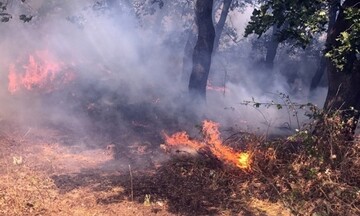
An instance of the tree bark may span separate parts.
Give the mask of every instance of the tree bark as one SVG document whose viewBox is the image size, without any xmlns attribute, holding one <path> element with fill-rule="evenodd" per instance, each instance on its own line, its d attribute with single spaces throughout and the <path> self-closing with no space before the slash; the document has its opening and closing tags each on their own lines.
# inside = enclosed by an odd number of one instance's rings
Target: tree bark
<svg viewBox="0 0 360 216">
<path fill-rule="evenodd" d="M 312 91 L 316 89 L 319 85 L 322 78 L 325 72 L 327 63 L 325 62 L 327 61 L 325 56 L 322 54 L 320 61 L 319 67 L 317 68 L 316 72 L 313 77 L 311 83 L 310 87 L 310 91 Z M 329 36 L 332 29 L 333 28 L 336 21 L 336 16 L 339 8 L 340 2 L 340 0 L 332 0 L 330 4 L 331 4 L 329 8 L 329 20 L 327 34 L 327 41 L 325 42 L 325 46 L 327 46 L 326 44 L 330 42 L 328 41 L 330 38 Z"/>
<path fill-rule="evenodd" d="M 318 67 L 311 81 L 310 87 L 310 91 L 314 91 L 319 85 L 324 74 L 326 69 L 327 61 L 326 57 L 322 54 L 322 56 L 320 58 L 320 62 Z"/>
<path fill-rule="evenodd" d="M 355 111 L 360 109 L 360 62 L 356 58 L 356 53 L 350 53 L 347 57 L 348 62 L 345 66 L 345 71 L 338 71 L 335 65 L 327 58 L 327 70 L 329 86 L 324 108 L 325 111 L 331 113 L 340 110 L 344 110 L 341 115 L 343 122 L 348 122 L 352 117 L 355 121 L 348 132 L 350 137 L 352 137 L 356 128 L 359 117 L 359 112 Z M 329 34 L 327 48 L 329 48 L 338 45 L 339 42 L 336 40 L 340 33 L 346 30 L 350 27 L 351 23 L 345 19 L 344 9 L 351 7 L 360 8 L 360 4 L 357 4 L 359 0 L 346 0 L 343 4 L 335 23 Z"/>
<path fill-rule="evenodd" d="M 232 1 L 233 0 L 224 0 L 223 5 L 223 6 L 219 21 L 218 22 L 216 25 L 215 32 L 214 49 L 214 51 L 215 53 L 218 49 L 220 42 L 221 35 L 223 31 L 226 21 L 230 8 Z"/>
<path fill-rule="evenodd" d="M 198 35 L 197 42 L 194 48 L 193 57 L 193 65 L 192 72 L 190 77 L 189 86 L 189 90 L 190 94 L 193 98 L 206 99 L 206 87 L 210 68 L 211 64 L 211 59 L 213 48 L 215 35 L 215 31 L 212 19 L 213 0 L 197 0 L 196 5 L 195 11 L 197 28 L 198 28 Z"/>
<path fill-rule="evenodd" d="M 274 61 L 276 56 L 278 47 L 280 42 L 279 41 L 276 35 L 279 30 L 279 28 L 274 25 L 273 27 L 273 31 L 271 39 L 268 44 L 267 47 L 267 51 L 265 61 L 265 67 L 268 69 L 272 70 L 274 65 Z"/>
</svg>

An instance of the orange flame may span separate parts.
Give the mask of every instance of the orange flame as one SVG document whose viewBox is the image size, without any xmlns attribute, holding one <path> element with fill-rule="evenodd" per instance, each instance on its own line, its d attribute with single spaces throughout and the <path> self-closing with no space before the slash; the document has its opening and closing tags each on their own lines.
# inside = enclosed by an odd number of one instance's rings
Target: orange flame
<svg viewBox="0 0 360 216">
<path fill-rule="evenodd" d="M 224 94 L 229 91 L 225 86 L 217 86 L 213 85 L 209 80 L 207 83 L 206 89 L 209 90 L 210 90 L 218 92 L 222 92 Z"/>
<path fill-rule="evenodd" d="M 185 146 L 190 147 L 198 151 L 202 148 L 208 147 L 213 154 L 218 158 L 228 163 L 236 166 L 242 169 L 250 169 L 251 162 L 251 158 L 249 153 L 245 152 L 240 153 L 235 151 L 231 148 L 223 145 L 220 137 L 219 126 L 217 123 L 207 120 L 203 121 L 203 127 L 202 131 L 204 136 L 204 141 L 191 140 L 186 132 L 180 132 L 176 133 L 171 136 L 165 135 L 165 141 L 168 146 L 172 146 L 181 145 Z"/>
<path fill-rule="evenodd" d="M 36 89 L 45 91 L 50 92 L 54 90 L 59 85 L 67 83 L 74 79 L 73 73 L 64 70 L 64 64 L 55 60 L 55 58 L 46 50 L 44 51 L 38 51 L 33 55 L 29 55 L 28 61 L 27 65 L 23 66 L 22 70 L 22 74 L 18 74 L 17 67 L 13 64 L 9 65 L 9 69 L 8 80 L 9 78 L 8 88 L 9 92 L 13 94 L 19 90 L 22 87 L 30 91 Z"/>
<path fill-rule="evenodd" d="M 165 134 L 165 140 L 167 145 L 172 146 L 181 145 L 185 146 L 190 147 L 196 150 L 199 150 L 204 147 L 203 144 L 199 141 L 194 140 L 190 140 L 188 134 L 185 132 L 179 132 L 174 134 L 171 136 L 167 136 L 169 135 Z"/>
<path fill-rule="evenodd" d="M 15 66 L 16 65 L 10 65 L 9 69 L 8 80 L 9 80 L 8 85 L 8 91 L 12 94 L 16 92 L 16 90 L 17 92 L 19 88 L 18 81 L 18 77 L 16 73 Z"/>
</svg>

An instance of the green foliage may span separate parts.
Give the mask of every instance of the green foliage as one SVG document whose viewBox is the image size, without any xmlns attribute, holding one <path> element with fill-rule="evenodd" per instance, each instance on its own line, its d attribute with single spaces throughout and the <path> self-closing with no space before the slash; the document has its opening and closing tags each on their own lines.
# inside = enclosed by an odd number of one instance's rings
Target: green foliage
<svg viewBox="0 0 360 216">
<path fill-rule="evenodd" d="M 278 40 L 281 42 L 287 40 L 293 40 L 295 44 L 304 47 L 310 43 L 316 33 L 324 31 L 328 16 L 326 0 L 307 0 L 303 1 L 295 0 L 268 0 L 257 9 L 254 9 L 251 19 L 245 30 L 245 36 L 255 33 L 260 37 L 270 28 L 273 26 L 277 26 L 280 30 L 278 34 Z"/>
<path fill-rule="evenodd" d="M 301 110 L 305 111 L 305 115 L 311 118 L 313 117 L 313 113 L 315 113 L 318 108 L 314 105 L 311 103 L 300 104 L 292 101 L 289 95 L 281 92 L 277 94 L 279 98 L 282 102 L 280 103 L 276 102 L 273 100 L 270 102 L 257 102 L 253 97 L 251 101 L 245 101 L 239 104 L 244 105 L 251 105 L 256 109 L 261 107 L 262 106 L 266 108 L 274 107 L 279 110 L 284 109 L 287 111 L 289 119 L 289 125 L 293 124 L 292 123 L 291 116 L 295 118 L 297 126 L 297 130 L 303 128 L 300 124 L 299 115 L 299 110 Z"/>
<path fill-rule="evenodd" d="M 325 54 L 327 58 L 328 57 L 333 61 L 336 66 L 338 70 L 343 71 L 345 70 L 345 66 L 348 63 L 349 55 L 356 54 L 360 54 L 360 8 L 348 8 L 344 11 L 345 19 L 349 21 L 351 25 L 346 31 L 340 33 L 340 34 L 336 40 L 337 40 L 339 44 L 338 47 L 332 49 Z"/>
<path fill-rule="evenodd" d="M 280 42 L 287 40 L 293 41 L 296 45 L 304 48 L 310 44 L 316 34 L 323 32 L 325 32 L 329 17 L 329 8 L 331 7 L 332 1 L 322 0 L 269 0 L 264 3 L 258 8 L 254 10 L 250 21 L 245 30 L 245 36 L 252 34 L 256 34 L 260 37 L 274 25 L 280 29 L 277 36 Z M 336 66 L 338 70 L 343 71 L 351 58 L 355 54 L 360 55 L 360 11 L 358 5 L 353 5 L 352 7 L 344 8 L 345 20 L 350 23 L 350 27 L 344 31 L 340 33 L 337 39 L 338 44 L 328 49 L 325 55 L 331 59 Z"/>
<path fill-rule="evenodd" d="M 245 7 L 249 5 L 254 6 L 256 2 L 257 1 L 251 0 L 232 0 L 230 7 L 230 10 L 235 11 L 233 10 L 244 11 Z"/>
</svg>

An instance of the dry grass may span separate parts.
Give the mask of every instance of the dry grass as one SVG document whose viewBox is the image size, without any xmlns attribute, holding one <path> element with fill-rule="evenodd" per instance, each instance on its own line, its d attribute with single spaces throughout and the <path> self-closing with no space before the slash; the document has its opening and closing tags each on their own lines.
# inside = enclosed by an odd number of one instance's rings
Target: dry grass
<svg viewBox="0 0 360 216">
<path fill-rule="evenodd" d="M 272 190 L 276 192 L 278 197 L 287 207 L 291 209 L 293 214 L 300 215 L 360 215 L 360 192 L 359 175 L 360 143 L 351 144 L 349 143 L 340 144 L 342 151 L 337 153 L 337 158 L 325 157 L 331 155 L 329 151 L 317 152 L 313 155 L 313 147 L 318 145 L 314 143 L 311 147 L 306 145 L 304 139 L 288 141 L 281 140 L 270 143 L 265 147 L 259 147 L 255 157 L 254 172 L 253 179 L 268 187 L 263 190 Z"/>
<path fill-rule="evenodd" d="M 246 133 L 236 133 L 224 143 L 240 150 L 251 150 L 253 157 L 252 172 L 243 171 L 238 168 L 226 165 L 207 152 L 202 152 L 196 157 L 186 155 L 178 155 L 167 161 L 160 163 L 158 159 L 160 148 L 145 142 L 134 143 L 127 148 L 106 144 L 91 149 L 81 148 L 75 144 L 68 145 L 58 141 L 57 137 L 65 135 L 59 131 L 52 133 L 47 129 L 46 133 L 39 129 L 24 137 L 9 133 L 0 137 L 0 215 L 211 215 L 359 215 L 360 201 L 359 182 L 360 176 L 360 142 L 338 144 L 340 150 L 336 159 L 325 158 L 330 155 L 324 147 L 321 154 L 316 154 L 312 139 L 303 132 L 288 139 L 282 139 L 266 142 L 260 137 Z M 133 159 L 128 161 L 118 156 L 127 155 L 131 158 L 138 158 L 144 166 L 133 166 L 131 179 L 128 164 L 132 164 Z"/>
</svg>

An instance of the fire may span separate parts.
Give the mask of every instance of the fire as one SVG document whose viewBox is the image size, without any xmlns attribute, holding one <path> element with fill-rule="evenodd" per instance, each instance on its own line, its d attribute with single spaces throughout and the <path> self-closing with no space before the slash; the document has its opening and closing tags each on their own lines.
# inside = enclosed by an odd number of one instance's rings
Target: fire
<svg viewBox="0 0 360 216">
<path fill-rule="evenodd" d="M 249 168 L 250 166 L 250 154 L 248 153 L 239 153 L 238 166 L 243 169 Z"/>
<path fill-rule="evenodd" d="M 17 92 L 19 88 L 18 81 L 18 77 L 16 73 L 15 66 L 16 65 L 10 65 L 9 69 L 8 80 L 9 80 L 8 85 L 8 91 L 12 94 L 16 92 L 16 90 Z"/>
<path fill-rule="evenodd" d="M 176 133 L 171 136 L 165 135 L 165 141 L 168 146 L 173 146 L 180 145 L 192 148 L 198 151 L 203 148 L 207 148 L 219 159 L 226 162 L 226 163 L 234 165 L 242 169 L 250 169 L 251 161 L 251 157 L 249 153 L 245 152 L 236 152 L 231 148 L 223 145 L 220 137 L 219 126 L 217 123 L 207 120 L 203 121 L 203 127 L 202 132 L 204 136 L 204 140 L 202 141 L 195 140 L 191 140 L 186 132 L 180 132 Z"/>
<path fill-rule="evenodd" d="M 224 94 L 229 91 L 228 90 L 225 86 L 217 86 L 213 85 L 209 80 L 207 83 L 206 89 L 207 87 L 207 90 L 210 90 L 223 93 Z"/>
<path fill-rule="evenodd" d="M 27 64 L 19 68 L 12 64 L 9 66 L 9 70 L 8 79 L 9 79 L 8 88 L 9 92 L 13 94 L 21 88 L 23 88 L 30 91 L 35 90 L 41 90 L 46 92 L 50 92 L 57 88 L 58 86 L 69 82 L 74 79 L 73 73 L 68 70 L 65 70 L 64 63 L 57 61 L 46 49 L 45 51 L 36 51 L 33 55 L 29 55 Z"/>
<path fill-rule="evenodd" d="M 180 132 L 176 133 L 171 136 L 165 135 L 166 144 L 170 146 L 182 145 L 193 148 L 196 150 L 200 150 L 203 146 L 204 147 L 202 143 L 199 141 L 194 140 L 190 140 L 188 134 L 185 132 Z"/>
</svg>

